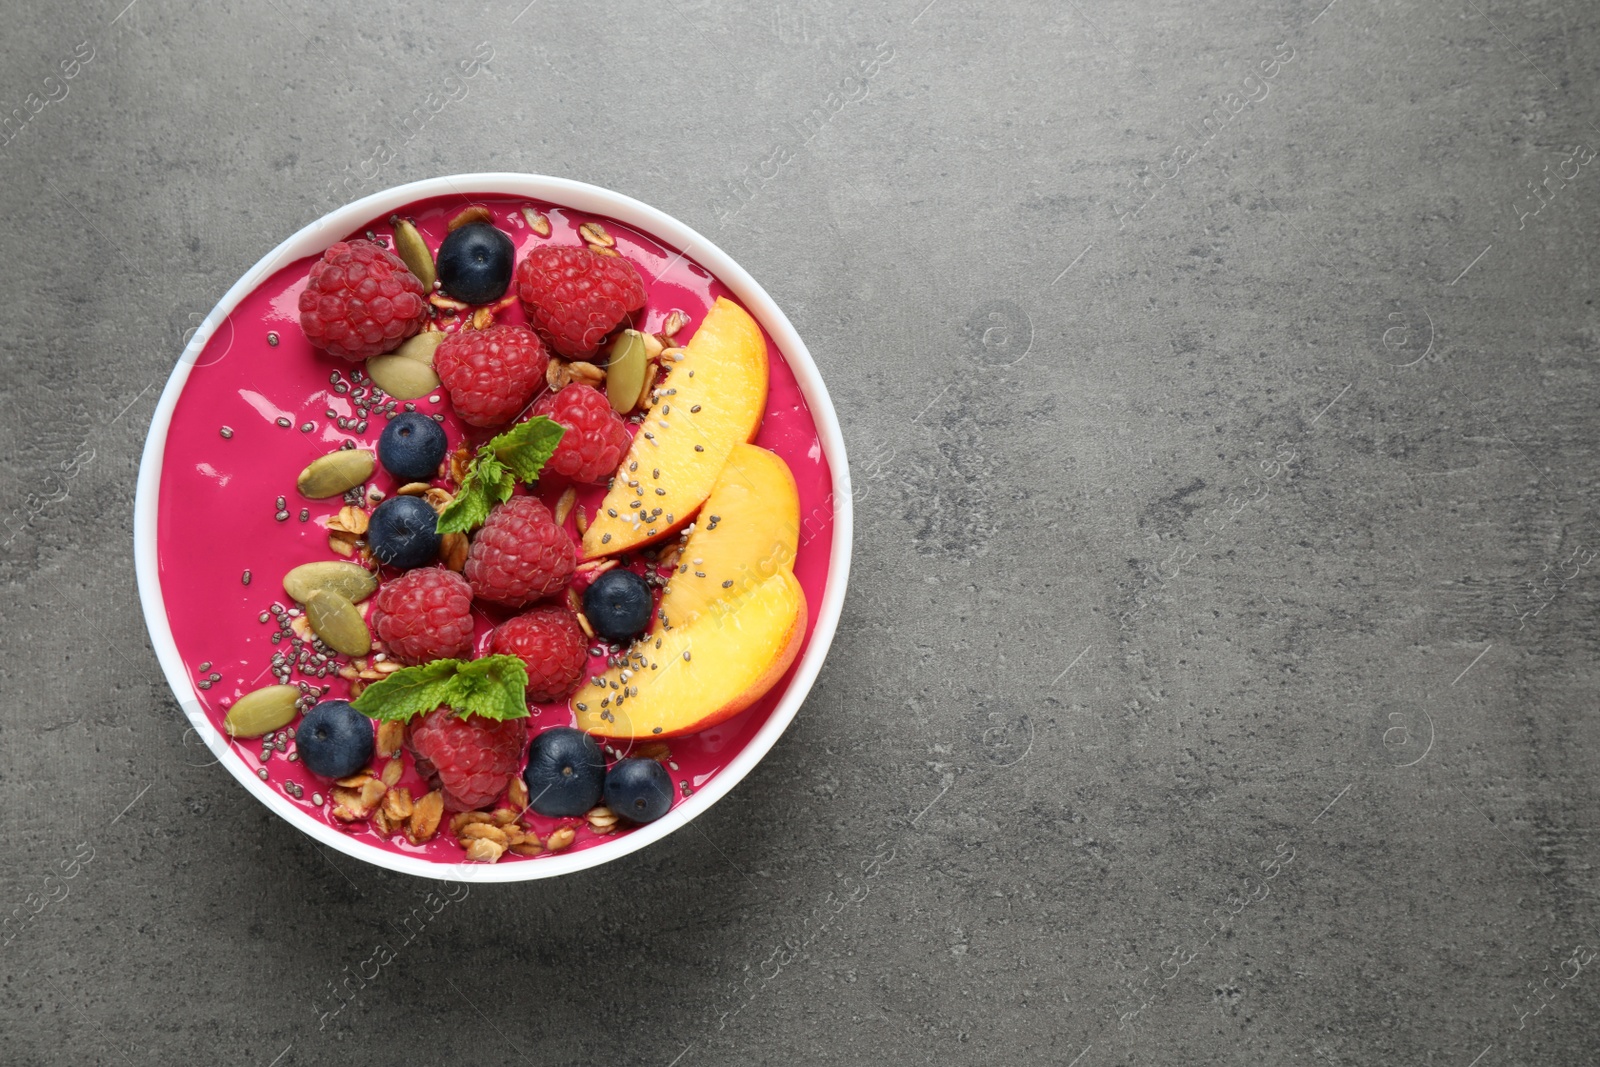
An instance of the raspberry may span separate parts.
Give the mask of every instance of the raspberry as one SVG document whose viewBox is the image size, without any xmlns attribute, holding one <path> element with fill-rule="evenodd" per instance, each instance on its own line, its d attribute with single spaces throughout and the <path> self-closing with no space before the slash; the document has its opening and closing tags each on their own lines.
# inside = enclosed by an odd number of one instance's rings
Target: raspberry
<svg viewBox="0 0 1600 1067">
<path fill-rule="evenodd" d="M 543 245 L 533 249 L 518 265 L 515 278 L 517 293 L 535 330 L 560 355 L 582 360 L 594 355 L 604 337 L 645 304 L 645 289 L 636 268 L 620 256 L 604 256 L 587 248 Z"/>
<path fill-rule="evenodd" d="M 308 282 L 299 299 L 300 322 L 305 336 L 315 346 L 335 356 L 357 362 L 394 350 L 403 340 L 419 332 L 428 314 L 423 285 L 398 257 L 385 248 L 363 239 L 334 243 L 310 270 Z"/>
<path fill-rule="evenodd" d="M 472 591 L 467 581 L 455 572 L 437 567 L 411 569 L 398 578 L 382 583 L 373 605 L 371 616 L 373 631 L 384 643 L 391 657 L 403 663 L 415 665 L 438 659 L 470 657 L 473 637 Z"/>
<path fill-rule="evenodd" d="M 587 660 L 587 639 L 574 613 L 565 607 L 542 606 L 507 621 L 494 630 L 489 653 L 515 655 L 525 662 L 528 673 L 527 697 L 535 703 L 566 699 L 583 677 Z"/>
<path fill-rule="evenodd" d="M 455 810 L 471 810 L 485 806 L 499 796 L 519 767 L 527 741 L 527 719 L 495 720 L 473 715 L 459 716 L 450 707 L 441 707 L 408 726 L 408 743 L 425 778 L 438 780 L 448 806 Z"/>
<path fill-rule="evenodd" d="M 546 416 L 562 426 L 566 431 L 546 466 L 548 470 L 578 482 L 597 482 L 614 473 L 633 441 L 624 421 L 612 408 L 605 394 L 594 387 L 574 384 L 540 398 L 533 410 L 533 414 Z"/>
<path fill-rule="evenodd" d="M 509 422 L 516 417 L 544 384 L 549 357 L 539 337 L 526 327 L 499 323 L 482 330 L 470 330 L 454 334 L 440 344 L 433 359 L 437 374 L 450 395 L 455 410 L 465 423 L 479 427 L 491 427 Z"/>
<path fill-rule="evenodd" d="M 555 523 L 548 509 L 535 498 L 521 495 L 497 506 L 473 539 L 465 567 L 466 577 L 475 596 L 516 608 L 558 591 L 569 581 L 575 567 L 576 551 L 568 535 Z"/>
</svg>

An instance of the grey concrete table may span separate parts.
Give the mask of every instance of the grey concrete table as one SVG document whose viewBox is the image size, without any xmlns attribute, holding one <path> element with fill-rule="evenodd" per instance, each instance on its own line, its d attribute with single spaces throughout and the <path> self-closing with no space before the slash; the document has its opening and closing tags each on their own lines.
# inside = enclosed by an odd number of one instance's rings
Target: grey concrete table
<svg viewBox="0 0 1600 1067">
<path fill-rule="evenodd" d="M 3 69 L 4 433 L 0 750 L 1 1060 L 8 1064 L 616 1063 L 623 1064 L 1580 1064 L 1600 1059 L 1597 645 L 1595 220 L 1600 7 L 1579 2 L 979 3 L 919 0 L 864 9 L 831 0 L 736 10 L 712 3 L 263 4 L 72 3 L 7 11 Z M 227 286 L 281 237 L 352 196 L 426 175 L 495 168 L 567 175 L 631 193 L 702 229 L 749 268 L 787 309 L 827 376 L 852 450 L 859 518 L 851 593 L 833 654 L 799 719 L 763 765 L 694 827 L 624 862 L 553 883 L 475 888 L 462 900 L 318 849 L 195 755 L 145 639 L 132 576 L 130 517 L 137 460 L 155 398 L 186 336 Z M 337 1016 L 334 985 L 377 971 Z"/>
</svg>

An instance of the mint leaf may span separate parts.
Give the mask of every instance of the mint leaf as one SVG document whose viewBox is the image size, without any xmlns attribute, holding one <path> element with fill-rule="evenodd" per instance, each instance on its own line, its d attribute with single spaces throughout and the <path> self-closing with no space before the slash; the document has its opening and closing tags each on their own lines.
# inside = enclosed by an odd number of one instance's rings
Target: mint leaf
<svg viewBox="0 0 1600 1067">
<path fill-rule="evenodd" d="M 419 666 L 404 668 L 367 687 L 351 704 L 360 712 L 379 721 L 403 721 L 447 705 L 462 716 L 475 715 L 499 721 L 527 717 L 526 693 L 527 677 L 525 663 L 514 655 L 495 655 L 472 661 L 440 660 Z"/>
<path fill-rule="evenodd" d="M 493 507 L 509 498 L 514 488 L 514 479 L 501 463 L 491 454 L 481 451 L 470 467 L 455 497 L 441 512 L 436 527 L 439 533 L 468 533 L 484 523 Z"/>
<path fill-rule="evenodd" d="M 543 416 L 537 416 L 499 435 L 480 447 L 455 497 L 441 513 L 436 527 L 440 533 L 469 533 L 485 522 L 494 506 L 509 499 L 517 482 L 535 480 L 561 440 L 565 428 Z"/>
<path fill-rule="evenodd" d="M 487 718 L 502 720 L 527 717 L 526 692 L 528 681 L 525 663 L 515 655 L 494 655 L 462 664 L 454 677 L 451 707 Z"/>
<path fill-rule="evenodd" d="M 565 428 L 544 416 L 536 416 L 491 439 L 486 448 L 513 472 L 518 480 L 528 482 L 536 480 L 545 464 L 553 454 L 565 432 Z"/>
<path fill-rule="evenodd" d="M 436 525 L 438 533 L 469 533 L 486 521 L 492 506 L 483 492 L 469 492 L 465 483 L 455 497 L 441 512 Z"/>
<path fill-rule="evenodd" d="M 492 506 L 504 502 L 510 498 L 516 486 L 516 479 L 514 475 L 497 456 L 490 454 L 480 458 L 475 467 L 479 482 L 484 486 Z"/>
<path fill-rule="evenodd" d="M 457 660 L 439 660 L 424 665 L 404 668 L 367 687 L 352 703 L 356 710 L 379 721 L 404 720 L 431 711 L 448 702 L 446 698 L 456 674 Z"/>
</svg>

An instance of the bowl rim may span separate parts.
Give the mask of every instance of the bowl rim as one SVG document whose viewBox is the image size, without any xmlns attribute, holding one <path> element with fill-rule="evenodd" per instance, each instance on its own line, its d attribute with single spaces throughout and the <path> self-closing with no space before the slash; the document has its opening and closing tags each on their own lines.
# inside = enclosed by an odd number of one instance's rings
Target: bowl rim
<svg viewBox="0 0 1600 1067">
<path fill-rule="evenodd" d="M 477 172 L 422 179 L 375 192 L 333 210 L 299 229 L 260 259 L 221 298 L 199 326 L 169 376 L 153 414 L 140 463 L 134 509 L 134 553 L 141 606 L 153 648 L 168 683 L 190 723 L 222 765 L 261 803 L 317 842 L 375 866 L 425 878 L 478 882 L 526 881 L 569 874 L 619 859 L 680 829 L 725 796 L 763 759 L 792 721 L 816 679 L 836 633 L 848 581 L 852 542 L 852 492 L 844 439 L 829 394 L 808 349 L 778 304 L 752 276 L 708 238 L 670 215 L 624 194 L 572 179 L 512 172 Z M 771 335 L 794 374 L 810 409 L 832 478 L 833 539 L 827 579 L 812 634 L 778 703 L 763 726 L 713 779 L 658 820 L 598 846 L 511 864 L 442 863 L 370 846 L 307 813 L 249 770 L 207 718 L 177 648 L 168 619 L 159 579 L 157 527 L 161 473 L 172 415 L 190 373 L 206 344 L 242 300 L 275 272 L 298 259 L 322 252 L 334 240 L 388 211 L 434 196 L 523 196 L 582 212 L 608 216 L 676 246 L 720 280 Z"/>
</svg>

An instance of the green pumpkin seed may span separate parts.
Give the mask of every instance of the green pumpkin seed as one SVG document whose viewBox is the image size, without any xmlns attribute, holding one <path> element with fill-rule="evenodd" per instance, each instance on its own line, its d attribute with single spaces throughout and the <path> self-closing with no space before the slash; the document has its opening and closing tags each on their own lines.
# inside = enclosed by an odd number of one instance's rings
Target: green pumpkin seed
<svg viewBox="0 0 1600 1067">
<path fill-rule="evenodd" d="M 318 590 L 335 593 L 354 603 L 358 603 L 370 596 L 377 588 L 376 580 L 370 572 L 357 564 L 335 561 L 318 561 L 297 566 L 284 576 L 283 585 L 287 594 L 295 600 L 303 604 Z"/>
<path fill-rule="evenodd" d="M 364 368 L 375 384 L 391 397 L 400 400 L 412 400 L 427 395 L 440 387 L 440 379 L 429 363 L 398 353 L 390 355 L 375 357 L 368 360 Z M 431 336 L 443 336 L 436 333 Z"/>
<path fill-rule="evenodd" d="M 339 653 L 352 656 L 364 656 L 371 651 L 371 635 L 361 614 L 347 597 L 322 589 L 312 591 L 305 603 L 306 617 L 311 628 L 324 643 Z"/>
<path fill-rule="evenodd" d="M 254 691 L 240 698 L 226 713 L 224 725 L 228 735 L 237 738 L 254 738 L 287 725 L 297 715 L 297 702 L 302 693 L 296 685 L 272 685 Z"/>
<path fill-rule="evenodd" d="M 313 499 L 322 499 L 337 496 L 364 483 L 376 466 L 373 452 L 357 449 L 344 449 L 327 454 L 315 460 L 302 471 L 297 481 L 297 487 L 303 496 Z"/>
<path fill-rule="evenodd" d="M 395 219 L 393 223 L 396 252 L 409 269 L 423 284 L 425 292 L 432 292 L 437 276 L 433 254 L 413 223 L 405 219 Z"/>
<path fill-rule="evenodd" d="M 629 329 L 622 332 L 612 346 L 606 372 L 606 386 L 608 398 L 613 409 L 620 414 L 625 414 L 634 409 L 642 392 L 648 359 L 648 354 L 643 335 L 638 331 Z"/>
<path fill-rule="evenodd" d="M 424 331 L 411 337 L 390 355 L 408 358 L 425 364 L 432 367 L 436 350 L 449 335 L 441 331 Z"/>
</svg>

